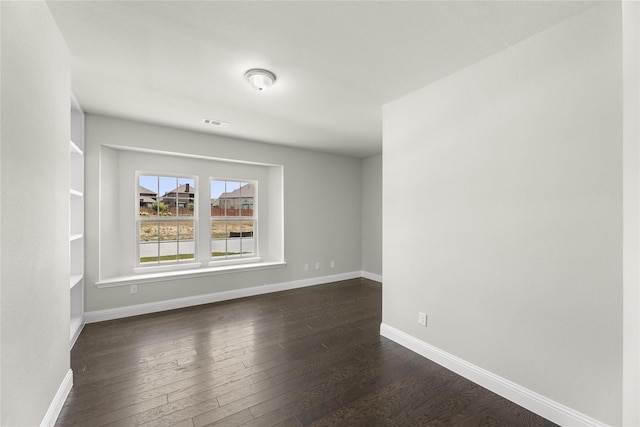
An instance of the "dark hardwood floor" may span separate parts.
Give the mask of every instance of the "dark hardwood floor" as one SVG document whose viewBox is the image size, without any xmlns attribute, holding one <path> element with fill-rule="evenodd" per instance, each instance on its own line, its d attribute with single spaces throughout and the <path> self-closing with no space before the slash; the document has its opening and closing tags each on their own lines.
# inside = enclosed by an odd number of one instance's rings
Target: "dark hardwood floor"
<svg viewBox="0 0 640 427">
<path fill-rule="evenodd" d="M 57 426 L 256 426 L 549 426 L 555 425 L 379 335 L 381 316 L 381 284 L 364 279 L 346 281 L 165 312 L 87 325 L 72 350 L 73 388 L 57 421 Z"/>
</svg>

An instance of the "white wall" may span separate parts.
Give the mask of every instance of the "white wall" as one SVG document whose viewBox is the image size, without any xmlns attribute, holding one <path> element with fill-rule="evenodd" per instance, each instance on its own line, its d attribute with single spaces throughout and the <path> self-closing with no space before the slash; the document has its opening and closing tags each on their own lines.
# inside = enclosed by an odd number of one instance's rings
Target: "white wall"
<svg viewBox="0 0 640 427">
<path fill-rule="evenodd" d="M 596 7 L 446 78 L 387 105 L 384 110 L 383 206 L 383 323 L 581 413 L 613 425 L 621 425 L 622 361 L 622 100 L 620 3 Z M 428 328 L 417 325 L 418 310 L 428 313 Z"/>
<path fill-rule="evenodd" d="M 2 346 L 2 268 L 1 264 L 2 254 L 2 246 L 0 243 L 0 424 L 2 420 L 2 366 L 1 362 Z M 2 8 L 0 4 L 0 82 L 2 81 L 2 41 Z M 2 211 L 1 207 L 2 199 L 2 173 L 0 173 L 0 237 L 2 234 Z M 2 113 L 1 115 L 2 108 L 0 104 L 0 166 L 2 163 L 2 137 L 1 133 L 2 127 Z M 0 83 L 0 100 L 2 99 L 2 88 Z"/>
<path fill-rule="evenodd" d="M 69 55 L 45 2 L 1 2 L 2 54 L 1 108 L 2 114 L 1 145 L 1 269 L 2 273 L 1 306 L 2 318 L 0 368 L 2 372 L 1 426 L 39 426 L 69 369 L 69 239 L 69 106 L 70 89 Z"/>
<path fill-rule="evenodd" d="M 623 26 L 623 72 L 624 114 L 623 181 L 624 198 L 623 211 L 623 263 L 624 283 L 623 298 L 624 302 L 623 381 L 623 425 L 640 425 L 640 264 L 640 54 L 640 2 L 624 2 L 622 6 Z"/>
<path fill-rule="evenodd" d="M 86 248 L 86 311 L 106 310 L 136 304 L 148 303 L 271 284 L 274 284 L 361 271 L 361 220 L 362 164 L 360 159 L 325 154 L 187 131 L 88 114 L 86 118 Z M 100 256 L 107 256 L 103 246 L 101 255 L 97 232 L 102 225 L 100 218 L 111 213 L 101 212 L 101 208 L 119 197 L 116 190 L 109 188 L 109 182 L 118 181 L 118 177 L 109 176 L 120 172 L 113 165 L 123 161 L 120 157 L 123 152 L 104 146 L 112 145 L 254 162 L 284 166 L 284 242 L 286 266 L 272 269 L 151 283 L 138 285 L 139 293 L 131 296 L 128 287 L 96 288 L 95 283 L 99 279 Z M 100 272 L 103 279 L 113 274 L 125 274 L 117 268 Z M 106 252 L 113 252 L 119 245 L 114 244 Z M 335 268 L 330 268 L 330 261 L 335 261 Z M 314 269 L 316 262 L 320 262 L 320 269 Z M 304 271 L 304 264 L 309 264 L 309 271 Z"/>
<path fill-rule="evenodd" d="M 382 276 L 382 153 L 362 160 L 362 270 L 373 275 Z"/>
</svg>

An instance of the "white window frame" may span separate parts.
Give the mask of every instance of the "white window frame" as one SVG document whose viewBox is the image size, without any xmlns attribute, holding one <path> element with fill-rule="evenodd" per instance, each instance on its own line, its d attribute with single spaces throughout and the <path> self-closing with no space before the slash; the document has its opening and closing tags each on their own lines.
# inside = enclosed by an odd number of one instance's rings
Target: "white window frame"
<svg viewBox="0 0 640 427">
<path fill-rule="evenodd" d="M 135 178 L 135 195 L 136 199 L 135 208 L 135 235 L 136 261 L 134 271 L 136 273 L 146 273 L 168 271 L 195 268 L 200 267 L 198 248 L 198 235 L 199 225 L 198 210 L 199 202 L 198 194 L 199 184 L 197 175 L 151 171 L 136 171 Z M 194 258 L 184 261 L 177 260 L 173 261 L 161 261 L 157 263 L 140 263 L 140 224 L 144 222 L 179 222 L 179 216 L 162 218 L 158 217 L 151 218 L 147 220 L 140 215 L 140 208 L 138 188 L 140 184 L 140 176 L 151 176 L 181 179 L 181 178 L 193 180 L 196 191 L 194 193 L 194 212 L 193 216 L 185 217 L 185 221 L 194 221 Z M 157 198 L 161 199 L 160 189 L 158 185 L 158 191 Z"/>
<path fill-rule="evenodd" d="M 247 217 L 242 216 L 234 217 L 214 217 L 210 215 L 209 222 L 209 230 L 211 229 L 211 224 L 215 221 L 253 221 L 253 236 L 254 242 L 253 244 L 254 250 L 251 255 L 236 254 L 238 255 L 227 255 L 224 257 L 213 257 L 213 248 L 211 232 L 209 231 L 209 249 L 208 254 L 210 259 L 208 264 L 210 267 L 230 265 L 249 264 L 260 262 L 261 258 L 259 254 L 259 208 L 258 204 L 259 196 L 259 181 L 255 179 L 245 179 L 241 178 L 213 176 L 209 178 L 209 195 L 211 192 L 212 181 L 220 181 L 242 183 L 252 184 L 254 186 L 253 205 L 253 217 Z"/>
</svg>

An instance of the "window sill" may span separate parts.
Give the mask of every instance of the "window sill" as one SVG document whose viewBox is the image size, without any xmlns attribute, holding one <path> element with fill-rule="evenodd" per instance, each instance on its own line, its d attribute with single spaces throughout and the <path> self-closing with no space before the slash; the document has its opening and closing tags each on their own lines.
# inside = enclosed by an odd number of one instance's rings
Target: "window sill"
<svg viewBox="0 0 640 427">
<path fill-rule="evenodd" d="M 286 262 L 282 261 L 276 262 L 263 262 L 250 264 L 232 265 L 184 270 L 161 272 L 123 276 L 118 276 L 101 280 L 95 283 L 96 287 L 101 288 L 116 287 L 156 282 L 169 281 L 179 279 L 192 278 L 222 274 L 274 268 L 286 266 Z"/>
<path fill-rule="evenodd" d="M 221 267 L 232 266 L 241 264 L 246 265 L 254 263 L 260 263 L 261 259 L 260 257 L 255 257 L 245 258 L 239 257 L 241 258 L 230 258 L 219 260 L 213 260 L 208 262 L 209 267 L 217 268 Z"/>
<path fill-rule="evenodd" d="M 202 263 L 196 262 L 185 262 L 175 264 L 177 263 L 163 265 L 159 265 L 139 267 L 134 268 L 133 271 L 137 276 L 146 274 L 166 272 L 171 272 L 189 269 L 196 269 L 201 267 Z"/>
</svg>

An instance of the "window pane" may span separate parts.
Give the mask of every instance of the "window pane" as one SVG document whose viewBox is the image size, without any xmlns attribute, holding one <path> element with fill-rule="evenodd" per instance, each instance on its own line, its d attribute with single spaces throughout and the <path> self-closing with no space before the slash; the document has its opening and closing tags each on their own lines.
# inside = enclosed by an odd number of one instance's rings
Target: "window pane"
<svg viewBox="0 0 640 427">
<path fill-rule="evenodd" d="M 243 256 L 253 255 L 255 252 L 255 239 L 253 238 L 243 238 L 241 244 L 241 252 Z"/>
<path fill-rule="evenodd" d="M 162 205 L 160 215 L 163 216 L 177 216 L 177 207 L 178 207 L 176 198 L 169 195 L 162 198 L 162 201 L 165 206 Z M 174 192 L 169 194 L 175 194 Z"/>
<path fill-rule="evenodd" d="M 244 224 L 240 221 L 228 221 L 227 223 L 228 237 L 231 238 L 237 238 L 241 237 L 242 229 L 242 224 Z"/>
<path fill-rule="evenodd" d="M 178 223 L 171 221 L 169 222 L 159 222 L 159 240 L 164 241 L 173 241 L 177 240 L 178 234 Z"/>
<path fill-rule="evenodd" d="M 189 184 L 190 188 L 195 188 L 195 180 L 192 178 L 180 177 L 176 179 L 179 186 L 184 186 L 187 184 Z"/>
<path fill-rule="evenodd" d="M 140 263 L 156 263 L 159 261 L 158 254 L 159 256 L 158 235 L 158 223 L 154 221 L 145 222 L 139 222 L 139 249 Z"/>
<path fill-rule="evenodd" d="M 140 262 L 141 264 L 146 263 L 157 263 L 159 260 L 159 249 L 158 242 L 156 241 L 154 242 L 147 242 L 139 244 L 139 250 Z"/>
<path fill-rule="evenodd" d="M 251 245 L 249 241 L 253 239 L 253 221 L 227 221 L 228 234 L 227 251 L 229 255 L 235 255 L 244 254 L 251 250 Z M 247 243 L 246 247 L 243 243 Z"/>
<path fill-rule="evenodd" d="M 178 211 L 179 207 L 177 198 L 166 198 L 165 201 L 168 207 L 168 212 L 164 215 L 167 216 L 178 216 Z"/>
<path fill-rule="evenodd" d="M 175 190 L 176 196 L 176 209 L 174 214 L 180 216 L 193 216 L 195 209 L 195 183 L 194 179 L 184 178 L 178 178 L 178 186 Z"/>
<path fill-rule="evenodd" d="M 180 241 L 189 240 L 194 240 L 195 236 L 195 221 L 180 221 L 179 224 L 179 237 L 178 235 Z"/>
<path fill-rule="evenodd" d="M 157 204 L 158 190 L 158 176 L 140 176 L 138 184 L 138 193 L 140 213 L 141 216 L 152 216 L 157 214 L 157 206 L 153 203 Z"/>
<path fill-rule="evenodd" d="M 189 260 L 193 260 L 194 258 L 195 249 L 194 245 L 194 241 L 178 241 L 179 257 L 179 261 Z"/>
<path fill-rule="evenodd" d="M 249 237 L 253 237 L 253 221 L 233 221 L 227 221 L 228 238 L 232 238 Z"/>
<path fill-rule="evenodd" d="M 242 221 L 242 228 L 241 249 L 240 251 L 243 255 L 254 254 L 255 250 L 254 225 L 254 221 Z"/>
<path fill-rule="evenodd" d="M 178 186 L 178 179 L 174 177 L 167 177 L 159 176 L 159 198 L 160 202 L 158 211 L 160 216 L 172 216 L 176 215 L 176 190 Z"/>
<path fill-rule="evenodd" d="M 160 242 L 159 246 L 160 248 L 160 261 L 171 261 L 175 262 L 179 258 L 177 257 L 178 251 L 178 243 L 174 241 L 175 242 Z"/>
<path fill-rule="evenodd" d="M 211 244 L 212 252 L 212 256 L 215 257 L 225 257 L 227 253 L 227 239 L 212 239 Z"/>
<path fill-rule="evenodd" d="M 212 221 L 211 224 L 211 235 L 212 239 L 225 238 L 227 237 L 227 232 L 226 221 Z"/>
<path fill-rule="evenodd" d="M 240 206 L 239 206 L 241 210 L 240 215 L 245 216 L 253 217 L 254 192 L 254 185 L 250 183 L 242 183 L 240 191 L 240 199 L 241 197 Z"/>
<path fill-rule="evenodd" d="M 162 212 L 166 210 L 164 203 L 160 200 L 155 200 L 157 201 L 152 202 L 151 207 L 150 216 L 159 216 Z"/>
<path fill-rule="evenodd" d="M 221 206 L 220 199 L 221 195 L 225 193 L 225 181 L 215 180 L 211 180 L 211 217 L 220 217 L 224 216 L 224 206 Z"/>
<path fill-rule="evenodd" d="M 226 256 L 226 242 L 227 232 L 226 221 L 211 221 L 211 248 L 213 257 L 222 257 Z"/>
<path fill-rule="evenodd" d="M 158 177 L 156 176 L 144 175 L 140 175 L 139 178 L 139 185 L 147 190 L 149 190 L 155 194 L 156 196 L 158 192 Z"/>
<path fill-rule="evenodd" d="M 195 203 L 187 199 L 178 199 L 177 204 L 178 204 L 177 215 L 183 217 L 190 217 L 194 216 L 195 208 Z"/>
<path fill-rule="evenodd" d="M 178 226 L 179 228 L 179 241 L 178 245 L 179 253 L 179 261 L 186 260 L 190 260 L 194 259 L 195 249 L 195 222 L 191 221 L 181 221 Z"/>
<path fill-rule="evenodd" d="M 242 237 L 244 238 L 249 237 L 253 237 L 254 235 L 254 221 L 242 221 L 241 223 L 242 233 Z"/>
<path fill-rule="evenodd" d="M 220 197 L 226 209 L 226 216 L 240 216 L 240 208 L 241 200 L 240 193 L 241 183 L 233 181 L 226 181 L 226 192 Z"/>
<path fill-rule="evenodd" d="M 159 176 L 159 193 L 163 196 L 169 195 L 177 187 L 178 179 L 175 177 L 169 177 Z"/>
<path fill-rule="evenodd" d="M 154 221 L 143 221 L 145 222 L 140 222 L 139 227 L 139 241 L 141 242 L 158 241 L 158 223 Z"/>
</svg>

